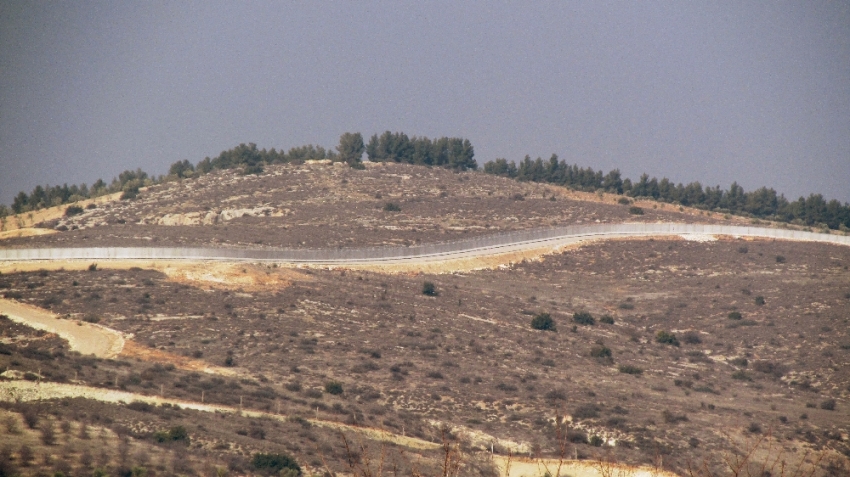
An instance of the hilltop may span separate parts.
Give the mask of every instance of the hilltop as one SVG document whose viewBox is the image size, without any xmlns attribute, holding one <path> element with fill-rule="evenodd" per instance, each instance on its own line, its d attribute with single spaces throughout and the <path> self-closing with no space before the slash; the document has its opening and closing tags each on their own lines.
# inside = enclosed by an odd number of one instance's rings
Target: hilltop
<svg viewBox="0 0 850 477">
<path fill-rule="evenodd" d="M 263 175 L 243 175 L 237 170 L 216 170 L 199 177 L 162 183 L 142 189 L 134 199 L 103 201 L 93 206 L 83 204 L 81 213 L 65 216 L 66 206 L 59 206 L 31 226 L 56 232 L 34 237 L 8 238 L 3 246 L 165 246 L 169 245 L 322 248 L 433 243 L 510 231 L 571 224 L 669 221 L 748 224 L 746 219 L 646 200 L 637 202 L 614 194 L 577 192 L 561 187 L 512 180 L 475 171 L 461 171 L 393 163 L 368 163 L 363 171 L 327 160 L 267 166 Z M 640 215 L 629 212 L 638 206 Z"/>
</svg>

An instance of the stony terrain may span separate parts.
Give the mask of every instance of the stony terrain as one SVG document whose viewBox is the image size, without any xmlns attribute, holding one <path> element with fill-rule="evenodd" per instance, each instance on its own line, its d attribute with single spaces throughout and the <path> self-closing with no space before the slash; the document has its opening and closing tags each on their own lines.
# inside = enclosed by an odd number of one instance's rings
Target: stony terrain
<svg viewBox="0 0 850 477">
<path fill-rule="evenodd" d="M 157 185 L 144 190 L 137 199 L 101 203 L 79 215 L 43 221 L 38 227 L 61 231 L 57 234 L 5 239 L 2 244 L 7 247 L 42 246 L 98 246 L 203 245 L 257 247 L 302 247 L 315 248 L 397 244 L 433 243 L 506 231 L 570 224 L 657 221 L 724 223 L 745 223 L 743 219 L 648 202 L 644 204 L 644 215 L 629 214 L 629 206 L 616 203 L 620 196 L 572 192 L 560 187 L 514 181 L 473 171 L 458 173 L 446 169 L 387 163 L 371 164 L 363 171 L 319 162 L 299 165 L 269 166 L 263 175 L 242 176 L 235 171 L 217 171 L 201 177 Z"/>
<path fill-rule="evenodd" d="M 88 476 L 96 466 L 115 471 L 141 466 L 157 475 L 252 471 L 250 457 L 256 452 L 287 452 L 308 470 L 351 471 L 347 463 L 380 459 L 380 437 L 354 428 L 379 429 L 433 443 L 456 442 L 465 457 L 462 475 L 495 475 L 489 455 L 612 460 L 632 465 L 657 465 L 685 476 L 692 465 L 731 475 L 723 462 L 746 457 L 754 473 L 763 462 L 801 464 L 816 475 L 847 475 L 850 450 L 850 269 L 850 248 L 826 244 L 702 237 L 595 242 L 533 260 L 507 259 L 480 270 L 390 273 L 345 269 L 281 268 L 270 265 L 234 264 L 189 268 L 148 264 L 37 270 L 32 264 L 6 267 L 0 277 L 0 292 L 7 298 L 40 307 L 67 319 L 92 322 L 122 332 L 126 344 L 117 359 L 97 359 L 73 353 L 62 339 L 6 320 L 0 321 L 0 365 L 8 387 L 21 380 L 81 384 L 96 390 L 113 390 L 268 413 L 264 415 L 218 413 L 213 417 L 173 406 L 125 405 L 82 399 L 4 405 L 17 426 L 0 437 L 9 447 L 2 458 L 31 474 L 44 467 Z M 391 165 L 389 170 L 410 172 L 394 190 L 384 170 L 357 171 L 321 165 L 282 167 L 281 177 L 316 175 L 306 183 L 321 184 L 320 178 L 362 188 L 361 209 L 322 205 L 321 198 L 307 194 L 298 201 L 315 208 L 297 221 L 284 213 L 284 199 L 235 201 L 234 208 L 271 207 L 269 215 L 190 225 L 138 225 L 140 221 L 198 212 L 213 187 L 202 187 L 177 201 L 145 206 L 145 197 L 193 184 L 187 180 L 143 193 L 139 201 L 98 207 L 61 225 L 79 229 L 14 242 L 16 246 L 105 244 L 119 237 L 126 243 L 147 227 L 163 232 L 159 243 L 189 243 L 188 229 L 231 245 L 250 245 L 267 227 L 288 227 L 295 237 L 265 238 L 262 245 L 293 246 L 310 236 L 308 220 L 339 209 L 336 219 L 314 226 L 318 243 L 332 247 L 361 220 L 427 220 L 429 227 L 388 229 L 370 225 L 352 243 L 361 245 L 463 235 L 445 224 L 460 224 L 473 235 L 479 212 L 489 218 L 490 231 L 582 220 L 727 220 L 645 203 L 643 216 L 633 216 L 612 197 L 583 201 L 573 193 L 507 181 L 488 196 L 486 184 L 443 170 Z M 384 448 L 406 476 L 417 470 L 437 476 L 442 451 L 395 443 Z M 30 413 L 55 426 L 58 443 L 48 444 L 21 422 Z M 185 427 L 190 442 L 157 443 L 156 431 Z M 35 452 L 34 464 L 21 468 L 20 434 Z M 348 425 L 345 435 L 369 448 L 346 449 L 333 422 Z M 555 330 L 533 329 L 533 318 L 548 312 Z M 98 447 L 77 436 L 84 425 L 107 444 Z M 422 191 L 435 184 L 431 199 L 395 196 L 405 190 Z M 275 178 L 273 169 L 267 177 L 232 177 L 232 186 Z M 381 200 L 365 186 L 371 173 L 379 176 Z M 381 210 L 388 199 L 401 206 L 401 213 Z M 86 227 L 97 216 L 107 225 Z M 525 222 L 504 219 L 527 213 Z"/>
</svg>

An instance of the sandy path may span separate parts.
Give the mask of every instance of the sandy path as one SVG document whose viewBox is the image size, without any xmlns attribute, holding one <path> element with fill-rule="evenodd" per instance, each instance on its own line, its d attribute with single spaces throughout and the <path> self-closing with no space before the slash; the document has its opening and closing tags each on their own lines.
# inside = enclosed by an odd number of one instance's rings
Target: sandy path
<svg viewBox="0 0 850 477">
<path fill-rule="evenodd" d="M 250 410 L 241 410 L 237 407 L 201 403 L 164 397 L 143 395 L 124 391 L 92 387 L 80 385 L 48 382 L 40 382 L 22 381 L 0 381 L 0 400 L 8 402 L 21 402 L 79 397 L 109 403 L 129 403 L 135 401 L 140 401 L 156 405 L 165 403 L 203 412 L 240 413 L 249 417 L 264 417 L 285 421 L 288 416 L 284 414 L 276 414 Z M 439 449 L 442 445 L 413 437 L 398 435 L 379 429 L 353 426 L 337 422 L 311 418 L 307 420 L 313 425 L 358 433 L 371 438 L 415 449 Z"/>
<path fill-rule="evenodd" d="M 62 319 L 47 311 L 36 307 L 0 298 L 0 313 L 6 315 L 13 321 L 38 329 L 44 330 L 58 335 L 69 342 L 71 349 L 82 354 L 92 354 L 101 358 L 114 358 L 120 354 L 124 346 L 124 339 L 120 333 L 102 326 L 75 320 Z"/>
<path fill-rule="evenodd" d="M 135 401 L 140 401 L 155 405 L 166 403 L 203 412 L 240 413 L 249 417 L 261 417 L 285 421 L 288 415 L 240 409 L 236 407 L 207 404 L 190 401 L 138 394 L 123 391 L 69 384 L 46 382 L 39 383 L 28 381 L 0 381 L 0 400 L 8 402 L 21 402 L 79 397 L 110 403 L 129 403 Z M 561 467 L 561 476 L 584 477 L 678 477 L 677 474 L 645 467 L 636 468 L 597 461 L 584 461 L 564 460 Z M 356 433 L 377 440 L 414 449 L 439 449 L 441 444 L 412 437 L 399 435 L 380 429 L 353 426 L 333 421 L 318 419 L 307 419 L 312 425 Z M 554 459 L 534 459 L 500 456 L 493 457 L 501 475 L 509 477 L 541 477 L 548 471 L 553 477 L 557 473 L 559 462 Z M 509 464 L 509 472 L 504 471 Z"/>
<path fill-rule="evenodd" d="M 553 477 L 559 476 L 582 477 L 679 477 L 677 473 L 648 467 L 634 467 L 616 464 L 604 461 L 587 461 L 565 460 L 559 464 L 558 459 L 535 459 L 500 456 L 494 456 L 494 462 L 498 468 L 500 476 L 513 477 L 535 477 L 544 476 L 547 472 Z"/>
</svg>

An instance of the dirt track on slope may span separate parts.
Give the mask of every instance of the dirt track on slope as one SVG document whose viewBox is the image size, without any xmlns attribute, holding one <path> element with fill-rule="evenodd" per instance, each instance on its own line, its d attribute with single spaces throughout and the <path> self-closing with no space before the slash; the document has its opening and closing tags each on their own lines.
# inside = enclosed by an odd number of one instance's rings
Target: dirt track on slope
<svg viewBox="0 0 850 477">
<path fill-rule="evenodd" d="M 110 403 L 129 403 L 135 401 L 140 401 L 156 405 L 160 405 L 165 403 L 203 412 L 241 413 L 246 416 L 285 420 L 286 415 L 239 409 L 235 407 L 206 404 L 157 396 L 151 396 L 115 390 L 68 384 L 46 382 L 38 383 L 27 381 L 0 381 L 0 400 L 11 402 L 19 402 L 80 397 Z M 652 468 L 623 466 L 601 461 L 586 460 L 582 461 L 572 460 L 538 459 L 498 456 L 494 456 L 494 462 L 500 470 L 500 474 L 509 477 L 532 477 L 543 476 L 548 472 L 555 476 L 560 463 L 560 475 L 569 475 L 573 477 L 679 477 L 674 473 Z M 395 434 L 382 429 L 353 426 L 333 421 L 318 419 L 307 419 L 311 424 L 359 434 L 369 438 L 413 449 L 439 449 L 441 444 L 412 437 Z"/>
<path fill-rule="evenodd" d="M 0 298 L 0 313 L 8 315 L 10 319 L 34 328 L 44 330 L 55 334 L 68 341 L 72 350 L 85 354 L 91 354 L 101 358 L 114 358 L 120 354 L 125 344 L 124 338 L 118 332 L 99 325 L 74 320 L 62 319 L 51 313 L 36 307 Z"/>
</svg>

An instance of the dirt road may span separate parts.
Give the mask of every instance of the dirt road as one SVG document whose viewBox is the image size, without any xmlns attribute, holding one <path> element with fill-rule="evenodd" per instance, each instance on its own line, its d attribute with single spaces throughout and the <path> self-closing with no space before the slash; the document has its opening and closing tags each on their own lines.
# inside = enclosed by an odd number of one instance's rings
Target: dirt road
<svg viewBox="0 0 850 477">
<path fill-rule="evenodd" d="M 101 358 L 114 358 L 120 354 L 124 346 L 124 339 L 120 333 L 100 325 L 69 319 L 63 319 L 45 310 L 18 302 L 4 299 L 0 299 L 0 314 L 5 314 L 12 320 L 31 327 L 47 331 L 58 335 L 69 342 L 70 348 L 83 354 L 91 354 Z"/>
</svg>

